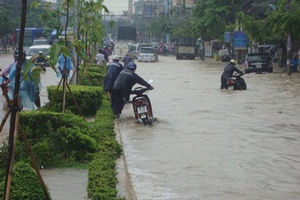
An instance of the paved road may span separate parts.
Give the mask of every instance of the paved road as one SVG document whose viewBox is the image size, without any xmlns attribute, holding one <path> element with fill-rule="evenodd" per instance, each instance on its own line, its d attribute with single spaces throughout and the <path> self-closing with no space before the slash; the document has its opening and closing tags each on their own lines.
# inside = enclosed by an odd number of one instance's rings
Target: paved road
<svg viewBox="0 0 300 200">
<path fill-rule="evenodd" d="M 289 76 L 283 73 L 247 74 L 243 76 L 248 86 L 247 91 L 220 90 L 220 77 L 225 63 L 217 62 L 207 59 L 203 62 L 199 60 L 177 60 L 173 57 L 160 57 L 160 61 L 156 63 L 138 63 L 137 73 L 147 80 L 154 79 L 153 85 L 155 89 L 148 93 L 152 103 L 154 115 L 159 120 L 151 126 L 144 126 L 135 122 L 131 105 L 127 104 L 118 122 L 121 134 L 128 170 L 137 198 L 141 200 L 197 200 L 201 199 L 236 200 L 264 199 L 281 200 L 291 200 L 300 199 L 300 139 L 299 135 L 300 131 L 300 73 Z"/>
</svg>

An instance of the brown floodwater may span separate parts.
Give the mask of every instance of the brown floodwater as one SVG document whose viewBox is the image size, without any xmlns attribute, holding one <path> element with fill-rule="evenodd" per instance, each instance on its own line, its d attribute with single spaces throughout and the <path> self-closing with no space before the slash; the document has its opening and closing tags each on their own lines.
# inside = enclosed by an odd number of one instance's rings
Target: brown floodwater
<svg viewBox="0 0 300 200">
<path fill-rule="evenodd" d="M 154 114 L 159 120 L 151 126 L 145 126 L 134 121 L 131 104 L 127 104 L 118 122 L 120 128 L 124 151 L 129 174 L 138 200 L 177 200 L 220 199 L 228 200 L 255 199 L 289 200 L 300 199 L 300 81 L 300 74 L 287 75 L 279 69 L 274 69 L 275 73 L 257 74 L 247 74 L 243 76 L 248 86 L 246 91 L 220 90 L 220 77 L 223 67 L 226 63 L 218 62 L 208 59 L 204 61 L 196 60 L 177 60 L 173 57 L 160 57 L 160 61 L 156 63 L 138 63 L 137 73 L 147 80 L 154 79 L 153 85 L 155 89 L 148 93 L 152 103 Z"/>
<path fill-rule="evenodd" d="M 290 200 L 300 199 L 300 89 L 300 73 L 288 76 L 277 69 L 273 74 L 245 74 L 244 78 L 248 86 L 247 91 L 220 90 L 220 75 L 225 64 L 208 59 L 204 61 L 196 60 L 177 60 L 173 57 L 159 57 L 159 63 L 138 63 L 137 73 L 146 79 L 154 79 L 152 85 L 156 88 L 148 93 L 152 103 L 154 114 L 159 120 L 151 126 L 144 126 L 134 121 L 131 104 L 127 104 L 119 120 L 117 120 L 127 165 L 123 170 L 127 170 L 133 186 L 125 180 L 127 172 L 123 172 L 120 177 L 125 183 L 119 189 L 126 193 L 126 190 L 133 193 L 129 199 L 150 200 L 196 200 L 200 199 L 235 200 L 251 200 L 255 199 Z M 66 170 L 56 169 L 52 170 L 42 170 L 43 177 L 53 199 L 86 199 L 87 171 L 70 169 Z M 43 78 L 42 105 L 48 101 L 45 88 L 49 85 L 57 85 L 59 81 L 51 70 L 47 70 L 46 74 Z M 9 64 L 12 57 L 8 56 L 1 56 L 1 68 Z M 8 121 L 4 130 L 0 135 L 1 140 L 7 135 Z M 1 109 L 4 100 L 1 95 Z M 0 112 L 1 120 L 4 112 Z"/>
</svg>

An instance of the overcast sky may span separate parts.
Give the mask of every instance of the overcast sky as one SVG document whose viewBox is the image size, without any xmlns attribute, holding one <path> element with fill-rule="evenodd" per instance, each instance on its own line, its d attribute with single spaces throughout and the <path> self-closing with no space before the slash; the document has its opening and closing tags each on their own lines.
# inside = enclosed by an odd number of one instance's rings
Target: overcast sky
<svg viewBox="0 0 300 200">
<path fill-rule="evenodd" d="M 128 11 L 128 0 L 104 0 L 103 5 L 105 5 L 109 10 L 111 12 L 114 14 L 122 14 L 124 9 L 124 11 Z"/>
</svg>

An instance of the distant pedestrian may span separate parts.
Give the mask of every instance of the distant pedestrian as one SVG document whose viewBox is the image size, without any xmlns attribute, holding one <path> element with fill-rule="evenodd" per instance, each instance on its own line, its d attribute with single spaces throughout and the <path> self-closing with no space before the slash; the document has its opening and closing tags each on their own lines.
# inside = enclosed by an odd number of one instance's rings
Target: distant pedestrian
<svg viewBox="0 0 300 200">
<path fill-rule="evenodd" d="M 126 53 L 125 57 L 123 59 L 124 64 L 124 68 L 127 68 L 128 63 L 133 62 L 133 58 L 131 57 L 129 52 L 127 53 Z"/>
<path fill-rule="evenodd" d="M 102 50 L 102 54 L 103 52 L 106 63 L 110 62 L 109 61 L 109 50 L 105 45 L 103 49 Z"/>
<path fill-rule="evenodd" d="M 96 60 L 98 68 L 99 67 L 103 67 L 106 61 L 103 52 L 102 54 L 102 49 L 100 49 L 98 54 L 96 56 Z"/>
<path fill-rule="evenodd" d="M 69 56 L 65 56 L 61 53 L 59 57 L 57 71 L 57 75 L 58 77 L 62 77 L 62 73 L 67 73 L 65 74 L 68 78 L 70 76 L 70 72 L 73 68 L 73 65 L 70 57 Z"/>
<path fill-rule="evenodd" d="M 291 66 L 292 72 L 298 72 L 298 69 L 299 61 L 297 57 L 297 54 L 295 54 L 290 62 Z"/>
<path fill-rule="evenodd" d="M 106 73 L 104 81 L 104 91 L 109 95 L 111 94 L 114 83 L 117 78 L 119 74 L 124 68 L 122 64 L 120 63 L 119 62 L 120 59 L 118 55 L 114 55 L 113 58 L 113 62 L 109 63 L 107 67 Z"/>
</svg>

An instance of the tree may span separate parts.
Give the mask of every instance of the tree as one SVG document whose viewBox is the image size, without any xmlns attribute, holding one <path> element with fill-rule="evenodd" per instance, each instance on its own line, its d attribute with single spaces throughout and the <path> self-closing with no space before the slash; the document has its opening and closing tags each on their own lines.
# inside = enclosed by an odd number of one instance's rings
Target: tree
<svg viewBox="0 0 300 200">
<path fill-rule="evenodd" d="M 215 0 L 198 1 L 193 11 L 193 15 L 197 20 L 196 24 L 199 34 L 202 38 L 211 39 L 218 39 L 223 37 L 225 31 L 233 31 L 237 24 L 236 18 L 235 17 L 235 13 L 242 10 L 242 7 L 244 0 L 225 0 L 221 1 Z"/>
</svg>

